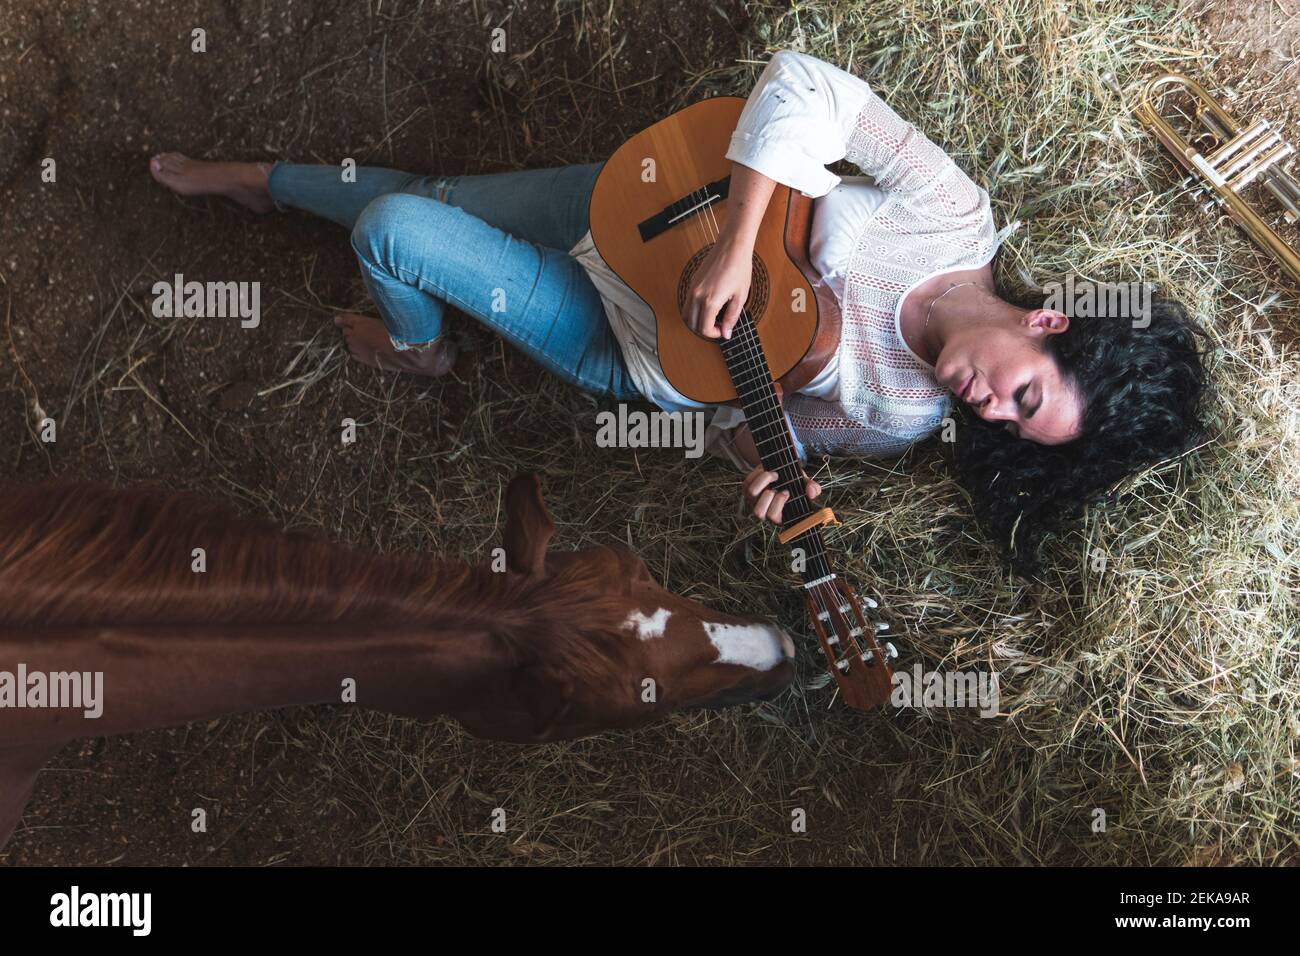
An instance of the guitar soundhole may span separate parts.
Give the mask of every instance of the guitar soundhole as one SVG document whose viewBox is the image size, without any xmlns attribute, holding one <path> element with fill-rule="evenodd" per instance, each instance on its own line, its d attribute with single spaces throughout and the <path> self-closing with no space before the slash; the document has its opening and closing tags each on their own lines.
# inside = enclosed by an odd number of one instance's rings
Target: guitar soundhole
<svg viewBox="0 0 1300 956">
<path fill-rule="evenodd" d="M 761 259 L 754 255 L 752 261 L 752 274 L 751 285 L 745 308 L 756 324 L 764 313 L 767 305 L 770 293 L 770 280 L 766 268 Z M 711 242 L 695 253 L 683 269 L 677 288 L 677 298 L 679 310 L 684 309 L 687 294 L 691 286 L 692 279 L 697 269 L 713 247 Z"/>
</svg>

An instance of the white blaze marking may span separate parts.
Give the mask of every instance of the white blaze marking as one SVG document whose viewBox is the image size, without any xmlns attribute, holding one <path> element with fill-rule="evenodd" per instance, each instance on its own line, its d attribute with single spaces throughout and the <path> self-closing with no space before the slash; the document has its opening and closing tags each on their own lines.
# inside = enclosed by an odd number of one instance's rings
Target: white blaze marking
<svg viewBox="0 0 1300 956">
<path fill-rule="evenodd" d="M 638 610 L 632 611 L 624 622 L 623 629 L 628 630 L 635 630 L 639 639 L 643 641 L 662 637 L 665 632 L 666 626 L 672 612 L 662 608 L 655 611 L 653 615 L 647 616 Z"/>
<path fill-rule="evenodd" d="M 787 659 L 776 630 L 763 625 L 737 625 L 705 622 L 703 626 L 707 635 L 718 651 L 719 656 L 717 662 L 735 664 L 758 670 L 768 670 Z"/>
</svg>

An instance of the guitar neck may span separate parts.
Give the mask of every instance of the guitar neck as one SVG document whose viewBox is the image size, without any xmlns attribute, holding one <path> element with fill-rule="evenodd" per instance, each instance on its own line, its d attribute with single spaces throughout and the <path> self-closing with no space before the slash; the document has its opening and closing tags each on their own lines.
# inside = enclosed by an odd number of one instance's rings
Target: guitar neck
<svg viewBox="0 0 1300 956">
<path fill-rule="evenodd" d="M 726 364 L 764 468 L 777 474 L 776 489 L 790 494 L 782 512 L 787 526 L 812 513 L 815 507 L 805 494 L 805 479 L 766 357 L 753 320 L 743 311 L 729 339 L 722 340 L 721 347 Z M 802 550 L 804 559 L 802 573 L 805 583 L 826 579 L 832 575 L 819 527 L 814 527 L 788 542 L 792 548 Z"/>
</svg>

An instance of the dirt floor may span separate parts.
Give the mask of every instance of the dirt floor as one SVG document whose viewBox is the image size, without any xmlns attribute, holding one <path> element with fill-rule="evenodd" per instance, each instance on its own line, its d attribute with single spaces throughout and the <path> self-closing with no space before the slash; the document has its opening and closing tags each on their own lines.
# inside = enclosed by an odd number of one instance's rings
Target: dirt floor
<svg viewBox="0 0 1300 956">
<path fill-rule="evenodd" d="M 571 0 L 275 0 L 0 1 L 0 454 L 5 474 L 38 481 L 52 474 L 203 489 L 284 523 L 381 549 L 420 548 L 477 556 L 496 529 L 455 519 L 459 503 L 498 492 L 500 463 L 534 455 L 539 469 L 568 456 L 575 417 L 591 413 L 590 402 L 551 381 L 488 335 L 463 322 L 466 351 L 454 381 L 437 384 L 377 374 L 346 361 L 330 321 L 332 310 L 366 305 L 343 230 L 293 214 L 257 218 L 221 201 L 179 199 L 155 185 L 145 167 L 149 154 L 175 148 L 199 157 L 365 163 L 438 173 L 483 172 L 599 160 L 647 122 L 711 89 L 735 93 L 733 63 L 747 53 L 748 15 L 738 0 L 648 0 L 595 4 Z M 22 825 L 0 857 L 7 864 L 327 864 L 469 862 L 959 862 L 964 854 L 900 831 L 873 832 L 863 822 L 900 799 L 927 808 L 927 786 L 894 792 L 889 771 L 928 738 L 923 727 L 873 726 L 868 739 L 848 719 L 822 719 L 800 740 L 751 709 L 746 718 L 683 716 L 658 733 L 616 735 L 528 751 L 474 741 L 449 722 L 428 726 L 329 707 L 252 716 L 68 746 L 42 774 Z M 147 306 L 151 284 L 179 272 L 188 278 L 261 281 L 264 323 L 255 331 L 231 322 L 154 319 Z M 1256 18 L 1210 10 L 1205 24 L 1225 37 L 1225 82 L 1249 83 L 1259 70 L 1292 73 L 1300 21 L 1281 2 Z M 565 546 L 577 545 L 599 503 L 573 500 L 561 484 L 549 493 Z M 528 807 L 522 834 L 503 841 L 487 828 L 492 807 Z M 734 489 L 684 490 L 683 508 L 733 507 Z M 1041 833 L 1035 862 L 1071 859 L 1069 833 Z M 805 841 L 788 840 L 790 806 L 814 806 L 818 825 Z M 339 452 L 337 423 L 350 415 L 374 441 Z M 611 467 L 628 481 L 655 463 L 629 454 Z M 59 420 L 56 445 L 35 441 L 35 423 L 47 413 Z M 611 515 L 596 535 L 630 536 L 630 516 Z M 645 556 L 669 586 L 692 587 L 652 552 Z M 489 54 L 490 29 L 506 26 L 510 55 Z M 693 481 L 734 480 L 713 463 L 693 472 Z M 193 807 L 209 810 L 209 834 L 190 833 Z M 207 30 L 207 53 L 190 52 L 193 28 Z M 57 182 L 39 181 L 43 158 L 57 160 Z M 747 817 L 711 815 L 748 804 Z M 828 760 L 839 761 L 833 778 L 817 771 Z"/>
<path fill-rule="evenodd" d="M 201 2 L 6 3 L 0 4 L 0 221 L 5 353 L 0 369 L 0 445 L 8 474 L 37 480 L 51 473 L 204 488 L 282 520 L 381 547 L 422 544 L 390 507 L 395 483 L 410 491 L 419 508 L 466 491 L 438 472 L 450 436 L 474 433 L 464 389 L 381 376 L 343 362 L 329 310 L 365 303 L 346 235 L 338 227 L 292 214 L 260 220 L 222 201 L 183 201 L 154 185 L 145 166 L 152 152 L 175 148 L 199 157 L 337 162 L 346 155 L 368 164 L 439 173 L 486 172 L 598 160 L 689 92 L 697 70 L 734 61 L 747 18 L 739 5 L 664 0 L 614 6 L 541 2 Z M 347 716 L 324 711 L 263 716 L 70 746 L 41 778 L 23 828 L 0 857 L 10 863 L 347 862 L 392 858 L 392 848 L 371 846 L 375 818 L 343 785 L 322 787 L 304 813 L 291 808 L 302 790 L 337 768 L 314 751 Z M 236 322 L 171 323 L 148 314 L 149 288 L 177 271 L 191 278 L 258 280 L 264 291 L 262 328 L 243 331 Z M 403 473 L 378 473 L 365 455 L 335 454 L 337 422 L 349 413 L 365 426 L 393 415 L 396 434 L 439 455 L 396 455 Z M 470 351 L 458 371 L 464 378 L 507 377 L 521 393 L 554 387 L 489 336 L 466 328 Z M 449 724 L 434 731 L 408 727 L 456 771 L 425 764 L 422 771 L 455 790 L 464 753 L 479 748 Z M 555 427 L 551 404 L 529 415 L 522 407 L 493 423 L 495 442 L 527 449 Z M 223 835 L 201 847 L 187 837 L 188 806 L 211 806 Z M 58 442 L 50 447 L 33 442 L 34 403 L 59 420 Z M 530 72 L 541 62 L 547 75 L 566 74 L 586 95 L 576 103 L 562 84 L 536 87 Z M 490 30 L 507 28 L 508 54 L 489 53 Z M 57 183 L 39 182 L 40 160 L 56 158 Z M 207 30 L 207 53 L 190 52 L 194 27 Z M 361 717 L 367 733 L 386 733 L 381 719 Z"/>
</svg>

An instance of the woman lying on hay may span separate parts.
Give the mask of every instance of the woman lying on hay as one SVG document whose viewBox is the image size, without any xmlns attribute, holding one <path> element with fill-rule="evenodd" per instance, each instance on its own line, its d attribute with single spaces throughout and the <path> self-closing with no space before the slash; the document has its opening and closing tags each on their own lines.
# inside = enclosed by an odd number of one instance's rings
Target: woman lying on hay
<svg viewBox="0 0 1300 956">
<path fill-rule="evenodd" d="M 694 276 L 683 318 L 711 339 L 729 335 L 749 292 L 754 241 L 761 213 L 779 182 L 815 198 L 809 253 L 820 279 L 818 296 L 841 313 L 840 345 L 822 372 L 783 403 L 800 452 L 861 457 L 895 456 L 941 427 L 955 395 L 961 406 L 953 465 L 981 523 L 1016 569 L 1031 571 L 1044 534 L 1063 526 L 1129 474 L 1184 451 L 1198 434 L 1205 377 L 1196 331 L 1179 302 L 1152 297 L 1141 318 L 1073 314 L 997 288 L 991 264 L 1000 242 L 987 195 L 948 156 L 851 74 L 808 55 L 783 51 L 772 58 L 749 97 L 726 154 L 733 163 L 728 214 L 719 239 Z M 586 391 L 620 400 L 647 399 L 671 411 L 697 406 L 672 389 L 655 359 L 655 317 L 600 259 L 588 229 L 589 199 L 601 164 L 472 176 L 431 177 L 378 168 L 359 168 L 348 182 L 335 166 L 196 161 L 172 152 L 151 159 L 151 175 L 180 195 L 224 195 L 259 213 L 291 206 L 346 226 L 380 319 L 344 312 L 336 320 L 355 359 L 374 366 L 438 377 L 451 369 L 456 355 L 443 318 L 448 303 L 476 318 L 555 373 Z M 749 471 L 744 490 L 756 516 L 779 523 L 788 494 L 774 490 L 776 474 L 763 469 L 739 410 L 724 406 L 714 410 L 708 446 Z M 846 158 L 870 177 L 839 178 L 824 166 Z M 501 290 L 524 309 L 493 309 Z"/>
</svg>

